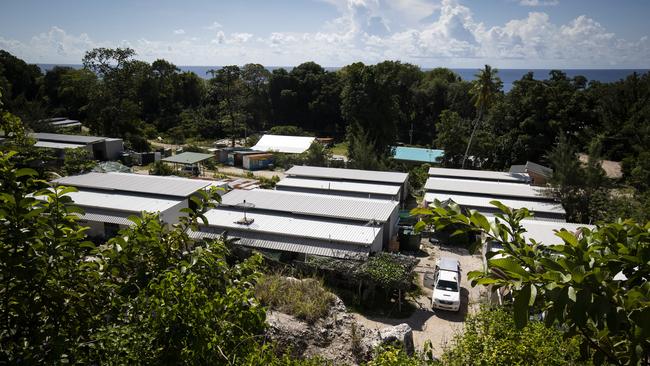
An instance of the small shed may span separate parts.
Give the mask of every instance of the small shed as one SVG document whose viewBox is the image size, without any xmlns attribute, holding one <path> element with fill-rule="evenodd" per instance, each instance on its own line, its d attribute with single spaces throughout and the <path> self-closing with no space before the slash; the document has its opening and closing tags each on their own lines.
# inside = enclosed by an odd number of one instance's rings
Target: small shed
<svg viewBox="0 0 650 366">
<path fill-rule="evenodd" d="M 262 154 L 256 154 L 244 155 L 242 159 L 242 165 L 244 169 L 251 170 L 256 170 L 265 169 L 269 167 L 273 163 L 274 159 L 273 154 L 267 153 Z"/>
<path fill-rule="evenodd" d="M 227 153 L 227 164 L 232 166 L 241 167 L 243 166 L 243 160 L 245 156 L 250 155 L 256 155 L 260 154 L 260 151 L 256 151 L 240 149 L 241 150 L 234 150 Z"/>
<path fill-rule="evenodd" d="M 176 168 L 179 164 L 183 166 L 183 171 L 197 175 L 201 175 L 201 167 L 204 162 L 214 157 L 214 155 L 210 154 L 190 152 L 184 152 L 179 154 L 178 154 L 162 159 L 163 162 L 172 163 Z"/>
</svg>

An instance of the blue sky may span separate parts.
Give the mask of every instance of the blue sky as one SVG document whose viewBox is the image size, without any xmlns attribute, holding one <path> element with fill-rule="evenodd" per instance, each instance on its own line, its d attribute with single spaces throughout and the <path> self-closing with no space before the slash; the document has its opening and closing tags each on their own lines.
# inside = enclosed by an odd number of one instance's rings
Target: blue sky
<svg viewBox="0 0 650 366">
<path fill-rule="evenodd" d="M 502 68 L 650 68 L 650 26 L 645 18 L 650 14 L 650 0 L 328 0 L 174 1 L 110 1 L 72 0 L 62 1 L 0 0 L 0 47 L 32 63 L 79 63 L 85 51 L 95 47 L 130 47 L 135 49 L 139 58 L 148 61 L 164 58 L 178 65 L 219 65 L 255 62 L 267 65 L 294 65 L 307 61 L 315 61 L 325 66 L 340 66 L 358 61 L 373 63 L 388 59 L 414 63 L 421 66 L 478 67 L 486 63 Z"/>
</svg>

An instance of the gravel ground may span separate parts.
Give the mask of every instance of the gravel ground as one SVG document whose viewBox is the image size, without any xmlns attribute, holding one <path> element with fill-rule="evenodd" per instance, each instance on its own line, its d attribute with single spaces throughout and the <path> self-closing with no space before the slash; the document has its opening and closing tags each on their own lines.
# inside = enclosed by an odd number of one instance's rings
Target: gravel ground
<svg viewBox="0 0 650 366">
<path fill-rule="evenodd" d="M 367 317 L 361 314 L 355 313 L 355 318 L 366 327 L 379 329 L 389 325 L 394 325 L 406 322 L 413 330 L 414 341 L 416 348 L 421 350 L 427 340 L 431 341 L 433 348 L 433 354 L 438 357 L 442 354 L 444 345 L 457 333 L 462 331 L 465 317 L 468 312 L 477 311 L 480 298 L 485 298 L 486 291 L 480 287 L 471 287 L 466 275 L 470 271 L 483 269 L 483 263 L 480 254 L 471 255 L 465 250 L 456 248 L 438 247 L 431 247 L 423 238 L 423 248 L 430 255 L 420 258 L 420 263 L 416 269 L 423 294 L 416 299 L 412 299 L 417 308 L 410 317 L 404 319 Z M 461 310 L 457 313 L 431 309 L 431 298 L 432 290 L 423 286 L 422 281 L 425 272 L 433 272 L 436 259 L 442 256 L 449 256 L 459 259 L 462 271 L 461 282 Z"/>
</svg>

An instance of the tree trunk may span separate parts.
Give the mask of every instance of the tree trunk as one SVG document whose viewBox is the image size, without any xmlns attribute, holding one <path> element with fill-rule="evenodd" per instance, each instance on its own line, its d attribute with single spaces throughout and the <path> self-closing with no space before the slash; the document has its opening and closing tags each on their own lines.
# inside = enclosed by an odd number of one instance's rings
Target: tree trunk
<svg viewBox="0 0 650 366">
<path fill-rule="evenodd" d="M 477 128 L 481 121 L 482 117 L 482 110 L 478 115 L 475 123 L 472 129 L 470 136 L 462 162 L 461 168 L 463 169 L 465 168 L 465 164 L 468 157 L 469 151 Z"/>
</svg>

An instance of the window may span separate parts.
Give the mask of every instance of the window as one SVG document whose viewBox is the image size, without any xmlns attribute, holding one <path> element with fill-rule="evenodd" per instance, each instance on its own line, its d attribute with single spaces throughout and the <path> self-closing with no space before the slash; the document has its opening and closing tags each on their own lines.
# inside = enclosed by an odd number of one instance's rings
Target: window
<svg viewBox="0 0 650 366">
<path fill-rule="evenodd" d="M 457 283 L 455 282 L 444 280 L 440 280 L 438 283 L 436 288 L 440 290 L 449 291 L 458 291 Z"/>
</svg>

